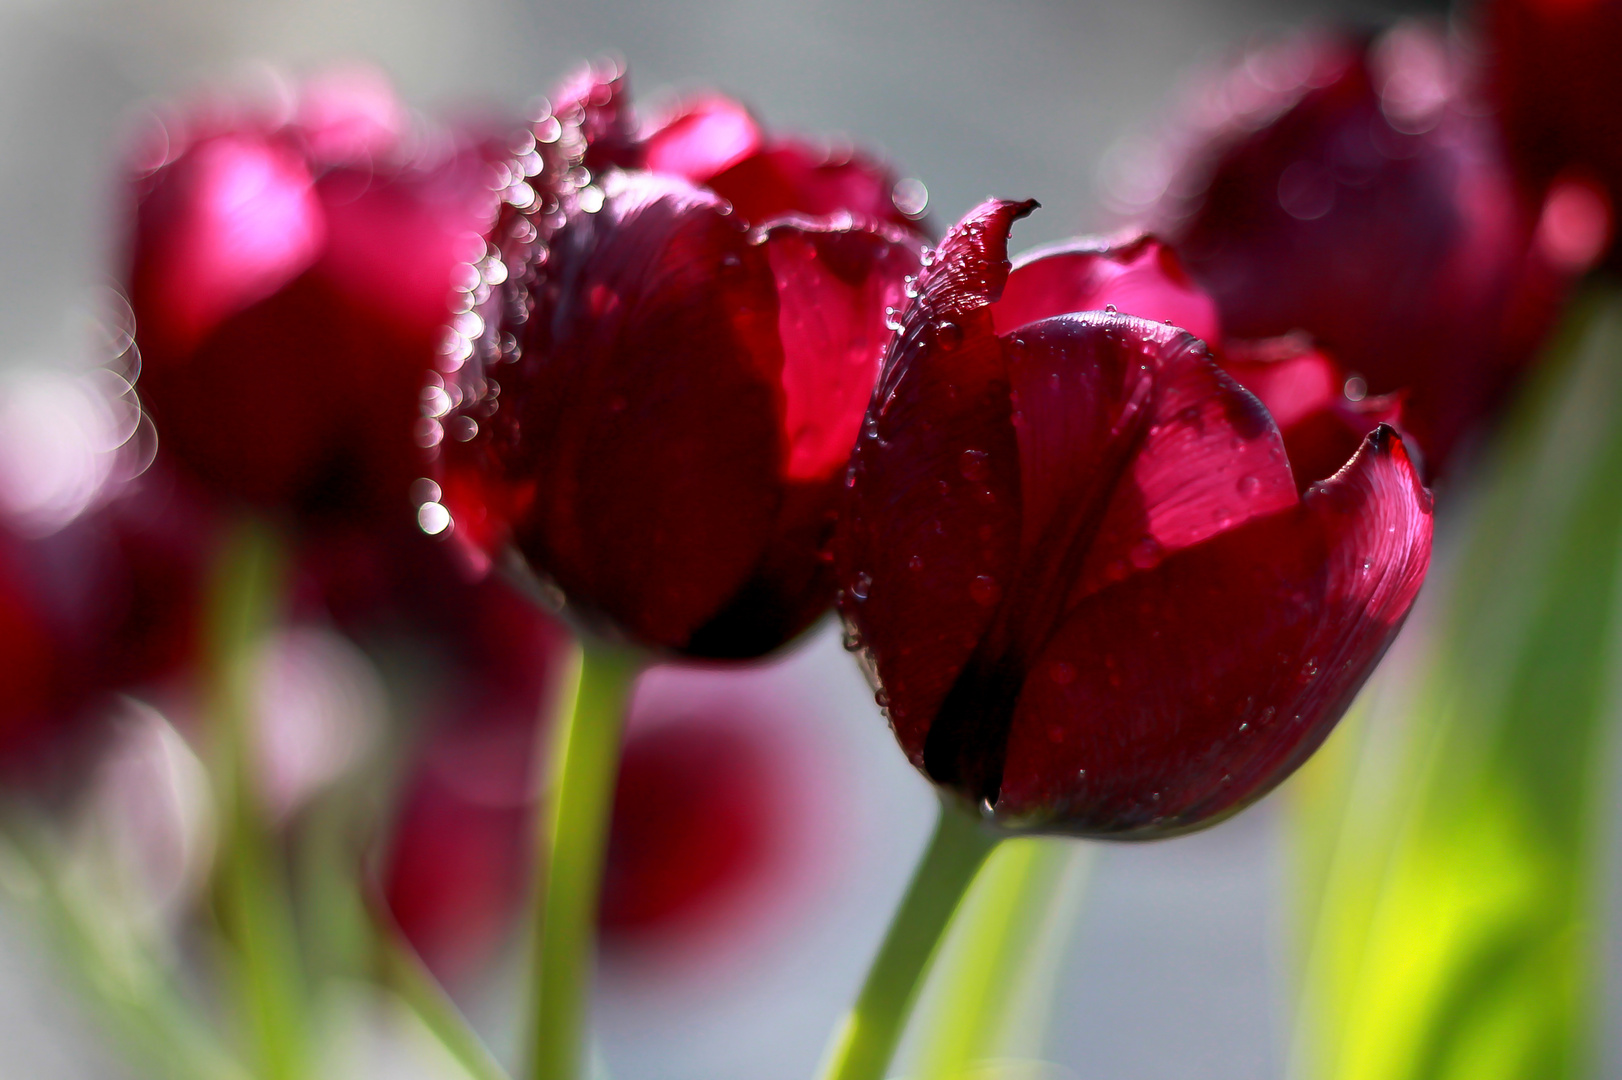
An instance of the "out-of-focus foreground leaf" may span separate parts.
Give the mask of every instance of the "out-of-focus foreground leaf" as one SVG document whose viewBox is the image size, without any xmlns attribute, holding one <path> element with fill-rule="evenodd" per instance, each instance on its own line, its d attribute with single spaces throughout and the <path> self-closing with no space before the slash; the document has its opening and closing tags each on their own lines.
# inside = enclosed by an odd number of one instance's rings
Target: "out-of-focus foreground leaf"
<svg viewBox="0 0 1622 1080">
<path fill-rule="evenodd" d="M 1614 289 L 1581 302 L 1486 460 L 1473 490 L 1444 492 L 1446 515 L 1422 609 L 1354 713 L 1294 788 L 1298 797 L 1304 964 L 1294 1073 L 1305 1080 L 1553 1080 L 1593 1074 L 1600 983 L 1602 858 L 1622 631 L 1622 297 Z"/>
</svg>

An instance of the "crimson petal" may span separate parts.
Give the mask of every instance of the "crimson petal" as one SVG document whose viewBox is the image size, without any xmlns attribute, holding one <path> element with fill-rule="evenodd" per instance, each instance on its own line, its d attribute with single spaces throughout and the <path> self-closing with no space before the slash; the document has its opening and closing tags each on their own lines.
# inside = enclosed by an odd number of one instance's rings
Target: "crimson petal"
<svg viewBox="0 0 1622 1080">
<path fill-rule="evenodd" d="M 1234 812 L 1265 794 L 1320 744 L 1396 633 L 1419 587 L 1428 563 L 1432 523 L 1429 499 L 1396 433 L 1381 427 L 1340 475 L 1311 489 L 1298 507 L 1252 521 L 1093 595 L 1076 608 L 1030 669 L 1011 727 L 997 815 L 1013 825 L 1085 835 L 1140 838 L 1168 835 Z"/>
<path fill-rule="evenodd" d="M 987 309 L 1008 277 L 1007 238 L 1012 222 L 1029 213 L 1036 204 L 993 201 L 980 205 L 948 233 L 920 275 L 916 297 L 890 350 L 850 467 L 852 491 L 840 529 L 840 608 L 852 628 L 852 643 L 868 642 L 864 664 L 882 670 L 889 717 L 905 752 L 921 767 L 930 723 L 993 615 L 998 587 L 1017 557 L 1020 529 L 1018 446 L 1011 418 L 1006 361 Z"/>
<path fill-rule="evenodd" d="M 1280 427 L 1298 487 L 1302 489 L 1337 472 L 1361 444 L 1368 432 L 1383 423 L 1402 431 L 1402 394 L 1348 398 L 1348 377 L 1330 357 L 1293 334 L 1284 338 L 1225 343 L 1222 359 L 1224 369 L 1260 398 Z"/>
<path fill-rule="evenodd" d="M 656 125 L 643 139 L 641 167 L 653 172 L 682 178 L 700 185 L 759 150 L 764 139 L 760 125 L 744 105 L 723 95 L 711 94 L 685 102 L 677 112 Z"/>
<path fill-rule="evenodd" d="M 1105 310 L 1109 306 L 1122 313 L 1174 324 L 1213 346 L 1221 341 L 1221 328 L 1215 302 L 1193 283 L 1170 247 L 1148 234 L 1120 242 L 1083 238 L 1036 249 L 1017 259 L 1002 297 L 992 308 L 999 333 L 1007 333 L 1041 319 L 1072 312 Z"/>
<path fill-rule="evenodd" d="M 505 463 L 512 481 L 534 486 L 532 504 L 513 529 L 519 548 L 573 597 L 588 602 L 645 643 L 678 649 L 741 588 L 761 558 L 777 519 L 780 496 L 783 352 L 777 336 L 778 302 L 768 257 L 716 197 L 667 178 L 628 174 L 596 214 L 577 212 L 553 241 L 549 265 L 550 294 L 526 324 L 520 369 L 506 376 L 499 422 L 523 437 Z"/>
<path fill-rule="evenodd" d="M 706 178 L 704 184 L 730 201 L 749 221 L 761 221 L 791 212 L 816 217 L 848 212 L 860 220 L 887 224 L 920 233 L 918 220 L 903 213 L 896 205 L 894 194 L 898 178 L 881 163 L 858 154 L 833 154 L 797 141 L 781 139 Z"/>
</svg>

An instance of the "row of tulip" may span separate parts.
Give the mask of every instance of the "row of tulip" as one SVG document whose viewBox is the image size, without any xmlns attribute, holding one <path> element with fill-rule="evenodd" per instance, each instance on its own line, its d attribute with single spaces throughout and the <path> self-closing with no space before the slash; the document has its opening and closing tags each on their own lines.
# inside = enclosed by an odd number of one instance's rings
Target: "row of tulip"
<svg viewBox="0 0 1622 1080">
<path fill-rule="evenodd" d="M 18 486 L 0 542 L 0 663 L 11 691 L 0 710 L 0 759 L 14 789 L 69 796 L 100 739 L 104 695 L 175 680 L 212 686 L 209 713 L 237 711 L 232 627 L 317 611 L 356 638 L 405 633 L 450 673 L 449 723 L 408 771 L 384 898 L 415 946 L 432 959 L 470 904 L 498 924 L 529 902 L 535 951 L 527 1069 L 536 1078 L 581 1075 L 595 923 L 651 919 L 731 866 L 761 794 L 691 822 L 700 844 L 648 843 L 604 903 L 599 895 L 616 774 L 622 802 L 659 785 L 619 761 L 628 684 L 655 659 L 759 659 L 795 641 L 834 605 L 904 754 L 942 793 L 941 823 L 859 1001 L 829 1050 L 828 1078 L 881 1077 L 956 901 L 1000 837 L 1023 833 L 1148 840 L 1217 823 L 1273 790 L 1323 742 L 1397 634 L 1427 575 L 1435 485 L 1446 500 L 1584 274 L 1607 259 L 1622 180 L 1613 67 L 1580 59 L 1622 39 L 1622 4 L 1490 4 L 1491 66 L 1467 42 L 1410 24 L 1373 36 L 1309 33 L 1257 49 L 1199 89 L 1196 109 L 1114 171 L 1107 192 L 1124 229 L 1008 257 L 1009 234 L 1038 204 L 991 198 L 937 236 L 923 186 L 871 157 L 772 133 L 736 101 L 710 94 L 643 117 L 617 67 L 586 68 L 522 122 L 438 123 L 407 113 L 377 81 L 354 75 L 312 80 L 274 100 L 206 100 L 154 113 L 132 131 L 125 304 L 109 324 L 114 364 L 59 388 L 52 417 L 72 416 L 73 470 Z M 526 890 L 525 809 L 474 815 L 434 787 L 445 759 L 495 731 L 518 749 L 474 783 L 523 789 L 537 703 L 560 680 L 571 688 L 553 729 L 535 889 Z M 250 967 L 274 914 L 255 898 L 260 807 L 225 815 L 245 862 L 222 872 L 222 924 Z M 678 809 L 753 768 L 723 741 L 696 758 L 678 739 L 662 752 L 703 778 L 662 803 Z M 270 1077 L 299 1073 L 272 991 L 251 978 L 262 1028 L 252 1067 Z M 199 725 L 227 777 L 251 775 L 250 750 Z M 583 650 L 573 663 L 544 605 L 563 618 Z M 441 857 L 468 868 L 459 888 L 442 888 Z"/>
</svg>

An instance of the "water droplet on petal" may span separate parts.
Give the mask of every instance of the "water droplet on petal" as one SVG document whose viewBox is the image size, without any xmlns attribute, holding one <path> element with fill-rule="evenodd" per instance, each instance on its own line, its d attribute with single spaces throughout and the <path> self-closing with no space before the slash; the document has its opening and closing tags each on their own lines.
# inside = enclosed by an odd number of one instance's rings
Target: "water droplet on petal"
<svg viewBox="0 0 1622 1080">
<path fill-rule="evenodd" d="M 1237 482 L 1237 489 L 1240 495 L 1248 497 L 1256 494 L 1261 486 L 1259 478 L 1253 475 L 1245 475 Z"/>
<path fill-rule="evenodd" d="M 1151 569 L 1159 563 L 1162 553 L 1161 545 L 1152 537 L 1145 537 L 1132 546 L 1129 557 L 1134 567 L 1143 570 Z"/>
<path fill-rule="evenodd" d="M 853 597 L 859 601 L 865 601 L 868 597 L 872 582 L 872 576 L 864 570 L 856 574 L 851 583 L 850 590 Z"/>
<path fill-rule="evenodd" d="M 963 331 L 957 323 L 949 320 L 941 320 L 934 325 L 935 341 L 943 351 L 954 351 L 963 341 Z"/>
<path fill-rule="evenodd" d="M 916 572 L 922 570 L 924 566 L 924 562 L 921 556 L 914 554 L 908 561 L 907 566 L 909 570 Z"/>
<path fill-rule="evenodd" d="M 977 603 L 983 606 L 992 606 L 1001 598 L 1001 589 L 995 578 L 988 575 L 977 575 L 970 584 L 969 590 L 971 598 Z"/>
</svg>

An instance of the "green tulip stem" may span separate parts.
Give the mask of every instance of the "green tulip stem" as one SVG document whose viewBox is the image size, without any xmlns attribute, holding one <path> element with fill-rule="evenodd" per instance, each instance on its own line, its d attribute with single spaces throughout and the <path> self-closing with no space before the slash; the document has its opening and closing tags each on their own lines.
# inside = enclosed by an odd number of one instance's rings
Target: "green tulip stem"
<svg viewBox="0 0 1622 1080">
<path fill-rule="evenodd" d="M 528 1070 L 529 1080 L 580 1080 L 584 1070 L 598 905 L 627 701 L 642 662 L 636 653 L 588 640 L 578 652 L 572 678 L 566 681 L 566 705 L 557 714 L 548 761 L 550 774 L 537 835 L 537 887 L 532 906 Z"/>
<path fill-rule="evenodd" d="M 938 947 L 961 900 L 999 838 L 953 801 L 944 798 L 936 830 L 896 913 L 855 1004 L 842 1021 L 831 1042 L 820 1075 L 822 1080 L 882 1080 Z"/>
<path fill-rule="evenodd" d="M 1041 1050 L 1068 937 L 1077 922 L 1095 846 L 1066 838 L 1020 837 L 1001 844 L 978 875 L 957 916 L 916 1019 L 919 1058 L 912 1072 L 920 1080 L 958 1080 L 996 1060 L 1037 1057 Z"/>
<path fill-rule="evenodd" d="M 226 542 L 215 581 L 210 608 L 213 736 L 213 767 L 222 825 L 221 855 L 216 866 L 216 901 L 221 925 L 232 948 L 232 974 L 251 1058 L 261 1080 L 298 1080 L 306 1074 L 308 1045 L 305 1009 L 306 993 L 287 881 L 257 786 L 254 703 L 259 651 L 276 618 L 281 599 L 282 571 L 280 544 L 270 529 L 252 521 L 243 523 Z"/>
</svg>

